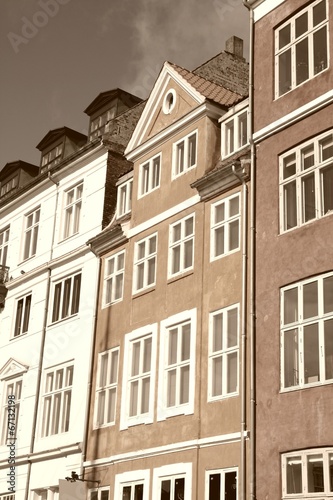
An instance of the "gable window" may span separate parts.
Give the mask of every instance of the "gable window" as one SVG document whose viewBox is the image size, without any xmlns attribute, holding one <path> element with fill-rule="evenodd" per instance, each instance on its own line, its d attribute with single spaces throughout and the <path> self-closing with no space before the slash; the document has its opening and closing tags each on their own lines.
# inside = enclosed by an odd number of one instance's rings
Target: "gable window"
<svg viewBox="0 0 333 500">
<path fill-rule="evenodd" d="M 116 397 L 117 395 L 118 367 L 119 349 L 115 348 L 99 354 L 98 365 L 96 389 L 95 418 L 95 427 L 99 427 L 111 424 L 115 422 Z"/>
<path fill-rule="evenodd" d="M 33 295 L 29 294 L 17 300 L 16 307 L 15 323 L 14 332 L 14 338 L 28 331 L 30 315 L 31 307 L 32 296 Z"/>
<path fill-rule="evenodd" d="M 222 122 L 222 157 L 226 157 L 230 155 L 239 150 L 248 143 L 248 108 L 246 108 L 233 115 L 232 118 Z"/>
<path fill-rule="evenodd" d="M 232 395 L 237 394 L 238 390 L 238 370 L 239 342 L 238 337 L 239 309 L 239 305 L 233 305 L 210 314 L 209 327 L 209 400 L 213 400 Z"/>
<path fill-rule="evenodd" d="M 282 455 L 282 498 L 300 498 L 304 499 L 313 498 L 327 498 L 333 494 L 333 448 L 320 448 L 318 449 L 305 450 L 288 453 Z"/>
<path fill-rule="evenodd" d="M 123 397 L 122 417 L 121 428 L 125 428 L 131 425 L 142 423 L 151 423 L 153 420 L 153 407 L 155 370 L 154 370 L 156 355 L 156 345 L 157 325 L 149 325 L 126 335 L 125 340 L 125 352 Z"/>
<path fill-rule="evenodd" d="M 17 187 L 18 183 L 18 175 L 14 176 L 16 177 L 11 178 L 11 179 L 1 183 L 1 187 L 0 196 L 3 196 L 9 192 L 13 190 Z"/>
<path fill-rule="evenodd" d="M 160 186 L 161 157 L 161 153 L 151 159 L 147 162 L 140 165 L 140 170 L 139 181 L 140 191 L 139 193 L 141 197 L 156 189 Z"/>
<path fill-rule="evenodd" d="M 178 314 L 161 322 L 160 376 L 160 381 L 159 386 L 162 400 L 158 410 L 158 419 L 161 420 L 173 415 L 193 413 L 194 397 L 194 379 L 195 373 L 194 369 L 195 357 L 196 315 L 196 309 Z"/>
<path fill-rule="evenodd" d="M 140 241 L 135 244 L 134 276 L 134 293 L 154 285 L 156 277 L 157 244 L 157 233 Z"/>
<path fill-rule="evenodd" d="M 42 430 L 42 437 L 63 433 L 69 430 L 71 403 L 74 366 L 69 364 L 48 370 L 45 374 L 44 384 L 43 405 Z"/>
<path fill-rule="evenodd" d="M 122 300 L 123 296 L 124 277 L 125 257 L 125 251 L 121 251 L 106 260 L 105 265 L 105 306 L 115 302 Z"/>
<path fill-rule="evenodd" d="M 328 132 L 310 140 L 280 156 L 279 160 L 280 172 L 280 226 L 282 232 L 302 225 L 333 212 L 333 131 Z"/>
<path fill-rule="evenodd" d="M 80 215 L 82 207 L 82 203 L 83 183 L 80 183 L 65 192 L 64 222 L 63 229 L 63 238 L 65 239 L 79 232 Z"/>
<path fill-rule="evenodd" d="M 9 238 L 9 227 L 5 229 L 0 231 L 0 266 L 6 266 L 8 252 Z"/>
<path fill-rule="evenodd" d="M 210 243 L 211 251 L 211 260 L 224 256 L 240 249 L 240 195 L 236 194 L 220 201 L 212 205 L 211 210 L 211 239 Z"/>
<path fill-rule="evenodd" d="M 61 281 L 54 283 L 52 316 L 52 323 L 71 316 L 79 312 L 79 308 L 81 281 L 81 273 L 76 273 L 61 280 Z"/>
<path fill-rule="evenodd" d="M 237 493 L 238 489 L 237 484 L 237 468 L 233 468 L 231 469 L 222 469 L 207 471 L 206 474 L 206 488 L 207 494 L 206 496 L 207 500 L 237 500 Z"/>
<path fill-rule="evenodd" d="M 0 444 L 5 445 L 8 439 L 10 441 L 15 439 L 17 435 L 19 414 L 20 410 L 21 395 L 23 382 L 22 377 L 18 378 L 12 378 L 3 382 L 3 391 L 4 397 L 1 415 L 1 439 Z"/>
<path fill-rule="evenodd" d="M 189 270 L 193 268 L 194 256 L 194 224 L 195 218 L 193 214 L 174 223 L 170 225 L 169 234 L 169 277 L 176 275 Z"/>
<path fill-rule="evenodd" d="M 312 385 L 317 385 L 327 382 L 333 382 L 333 273 L 318 276 L 281 289 L 281 356 L 282 378 L 281 383 L 282 389 L 295 388 L 302 388 Z"/>
<path fill-rule="evenodd" d="M 132 204 L 132 196 L 133 182 L 132 178 L 120 184 L 117 189 L 117 217 L 121 217 L 131 212 Z"/>
<path fill-rule="evenodd" d="M 115 499 L 130 500 L 149 500 L 149 470 L 131 470 L 131 471 L 122 473 L 115 476 L 115 490 L 114 497 Z"/>
<path fill-rule="evenodd" d="M 25 217 L 24 243 L 23 254 L 23 260 L 33 257 L 36 253 L 38 234 L 39 229 L 40 213 L 40 208 L 33 211 L 27 215 Z"/>
<path fill-rule="evenodd" d="M 299 12 L 278 28 L 275 31 L 275 73 L 276 77 L 275 90 L 275 96 L 276 98 L 291 90 L 320 73 L 328 67 L 328 12 L 326 0 L 317 0 Z"/>
<path fill-rule="evenodd" d="M 178 463 L 164 466 L 154 469 L 153 494 L 153 498 L 157 500 L 190 500 L 192 497 L 192 487 L 191 483 L 192 479 L 192 464 L 188 463 Z"/>
<path fill-rule="evenodd" d="M 173 177 L 176 177 L 184 173 L 188 170 L 196 167 L 197 161 L 197 131 L 193 132 L 186 137 L 177 142 L 173 146 Z"/>
<path fill-rule="evenodd" d="M 42 172 L 43 172 L 47 169 L 49 169 L 58 164 L 62 160 L 63 154 L 63 144 L 61 143 L 42 156 L 41 171 Z"/>
</svg>

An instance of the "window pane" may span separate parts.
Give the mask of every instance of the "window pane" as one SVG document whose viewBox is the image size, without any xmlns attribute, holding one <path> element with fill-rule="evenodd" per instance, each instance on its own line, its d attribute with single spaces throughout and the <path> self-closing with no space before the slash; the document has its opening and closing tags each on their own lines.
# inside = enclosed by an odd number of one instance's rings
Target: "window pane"
<svg viewBox="0 0 333 500">
<path fill-rule="evenodd" d="M 327 27 L 325 26 L 313 34 L 314 52 L 314 74 L 317 74 L 327 68 Z"/>
<path fill-rule="evenodd" d="M 143 368 L 143 372 L 145 373 L 150 371 L 151 369 L 151 359 L 152 343 L 152 339 L 151 337 L 144 339 L 144 351 Z"/>
<path fill-rule="evenodd" d="M 61 287 L 61 283 L 59 283 L 55 286 L 54 295 L 53 309 L 52 318 L 52 322 L 54 322 L 58 320 L 59 319 L 60 309 L 60 301 Z"/>
<path fill-rule="evenodd" d="M 330 485 L 330 492 L 333 492 L 333 453 L 331 454 L 329 454 L 329 467 Z"/>
<path fill-rule="evenodd" d="M 153 160 L 153 173 L 152 184 L 152 188 L 158 187 L 160 183 L 160 159 L 159 157 Z"/>
<path fill-rule="evenodd" d="M 308 37 L 299 42 L 296 46 L 296 85 L 298 85 L 305 81 L 309 78 L 308 54 Z"/>
<path fill-rule="evenodd" d="M 122 500 L 131 500 L 131 486 L 124 486 L 123 489 L 122 496 Z"/>
<path fill-rule="evenodd" d="M 319 362 L 319 351 L 318 328 L 318 324 L 313 324 L 304 327 L 304 383 L 306 384 L 320 381 Z"/>
<path fill-rule="evenodd" d="M 171 500 L 171 481 L 169 480 L 163 480 L 161 483 L 161 499 L 159 500 Z"/>
<path fill-rule="evenodd" d="M 143 500 L 143 484 L 137 484 L 136 486 L 135 484 L 134 495 L 134 499 L 132 500 Z"/>
<path fill-rule="evenodd" d="M 123 283 L 123 274 L 120 274 L 116 276 L 115 283 L 115 295 L 114 299 L 117 300 L 121 298 L 122 297 Z"/>
<path fill-rule="evenodd" d="M 16 317 L 14 333 L 14 336 L 17 336 L 21 334 L 22 315 L 23 309 L 23 299 L 20 299 L 17 303 Z"/>
<path fill-rule="evenodd" d="M 238 131 L 238 142 L 239 148 L 247 143 L 247 114 L 246 112 L 239 116 Z"/>
<path fill-rule="evenodd" d="M 298 385 L 299 381 L 298 341 L 298 329 L 294 329 L 284 332 L 284 388 L 291 387 Z"/>
<path fill-rule="evenodd" d="M 239 220 L 235 220 L 229 224 L 229 249 L 230 251 L 238 248 L 239 246 Z"/>
<path fill-rule="evenodd" d="M 172 274 L 178 273 L 180 270 L 180 246 L 179 246 L 172 248 Z"/>
<path fill-rule="evenodd" d="M 302 483 L 302 465 L 300 456 L 291 457 L 287 458 L 287 465 L 286 463 L 287 471 L 287 494 L 298 493 L 302 493 L 303 488 Z"/>
<path fill-rule="evenodd" d="M 229 216 L 231 217 L 239 214 L 239 196 L 232 198 L 229 203 Z"/>
<path fill-rule="evenodd" d="M 326 4 L 325 0 L 322 0 L 322 1 L 313 7 L 313 26 L 317 26 L 318 24 L 326 19 Z"/>
<path fill-rule="evenodd" d="M 333 310 L 333 276 L 323 279 L 324 297 L 324 313 L 332 312 Z"/>
<path fill-rule="evenodd" d="M 222 356 L 220 356 L 212 359 L 212 396 L 218 396 L 222 395 Z"/>
<path fill-rule="evenodd" d="M 144 284 L 144 264 L 142 263 L 137 266 L 137 290 L 143 288 Z"/>
<path fill-rule="evenodd" d="M 304 285 L 303 290 L 303 317 L 304 319 L 316 316 L 318 315 L 318 282 L 317 281 Z"/>
<path fill-rule="evenodd" d="M 290 43 L 290 24 L 289 24 L 283 28 L 279 31 L 279 47 L 280 49 Z"/>
<path fill-rule="evenodd" d="M 106 385 L 107 375 L 108 353 L 104 354 L 103 354 L 100 359 L 100 372 L 99 383 L 99 387 L 103 387 Z"/>
<path fill-rule="evenodd" d="M 69 314 L 70 297 L 71 283 L 71 279 L 69 278 L 64 281 L 63 287 L 63 291 L 62 306 L 61 318 L 66 318 Z"/>
<path fill-rule="evenodd" d="M 134 416 L 137 415 L 138 399 L 138 381 L 135 381 L 130 384 L 130 408 L 129 412 L 130 416 Z"/>
<path fill-rule="evenodd" d="M 279 57 L 279 95 L 282 95 L 287 92 L 291 89 L 291 50 L 289 49 L 283 53 Z"/>
<path fill-rule="evenodd" d="M 181 361 L 189 360 L 190 356 L 190 341 L 191 329 L 190 324 L 185 324 L 187 325 L 183 325 L 182 329 L 181 350 Z"/>
<path fill-rule="evenodd" d="M 295 21 L 295 30 L 296 38 L 297 38 L 308 30 L 308 14 L 306 11 L 305 13 L 298 17 Z"/>
<path fill-rule="evenodd" d="M 113 351 L 111 354 L 111 362 L 110 379 L 109 383 L 111 383 L 112 384 L 117 382 L 118 361 L 119 353 L 118 351 L 117 351 Z"/>
<path fill-rule="evenodd" d="M 181 380 L 180 381 L 180 404 L 184 404 L 189 402 L 189 375 L 190 371 L 189 369 L 189 365 L 181 367 L 180 376 Z"/>
<path fill-rule="evenodd" d="M 81 281 L 81 274 L 79 274 L 74 277 L 74 281 L 73 294 L 72 301 L 71 314 L 76 314 L 79 310 L 80 291 Z"/>
<path fill-rule="evenodd" d="M 180 499 L 184 499 L 185 491 L 185 479 L 183 478 L 179 478 L 175 480 L 175 490 L 174 499 L 176 500 Z"/>
<path fill-rule="evenodd" d="M 155 257 L 148 260 L 148 272 L 147 281 L 147 285 L 150 285 L 154 283 L 155 281 L 155 273 L 156 261 Z"/>
<path fill-rule="evenodd" d="M 305 148 L 301 151 L 301 162 L 302 162 L 301 166 L 302 170 L 305 170 L 314 166 L 314 160 L 315 162 L 314 155 L 314 147 L 312 143 L 311 145 Z"/>
<path fill-rule="evenodd" d="M 224 221 L 225 217 L 225 205 L 226 204 L 222 203 L 215 207 L 215 223 L 221 222 Z"/>
<path fill-rule="evenodd" d="M 325 161 L 333 157 L 333 135 L 329 135 L 329 136 L 320 141 L 320 145 L 321 161 Z"/>
<path fill-rule="evenodd" d="M 293 289 L 286 290 L 283 295 L 284 299 L 284 324 L 294 323 L 294 322 L 298 320 L 298 289 L 296 288 L 291 288 Z"/>
<path fill-rule="evenodd" d="M 102 391 L 98 393 L 98 423 L 100 424 L 104 424 L 104 420 L 105 402 L 105 391 Z"/>
<path fill-rule="evenodd" d="M 175 406 L 176 388 L 176 370 L 172 370 L 168 372 L 168 388 L 167 401 L 167 405 L 168 407 Z"/>
<path fill-rule="evenodd" d="M 224 226 L 221 226 L 215 230 L 215 246 L 214 251 L 215 249 L 214 256 L 224 255 Z"/>
<path fill-rule="evenodd" d="M 325 362 L 325 380 L 333 379 L 333 320 L 329 320 L 324 322 L 324 342 Z"/>
<path fill-rule="evenodd" d="M 191 167 L 195 165 L 196 161 L 196 136 L 195 134 L 188 138 L 188 167 Z"/>
<path fill-rule="evenodd" d="M 108 500 L 109 495 L 109 491 L 107 490 L 102 490 L 101 493 L 101 500 Z"/>
<path fill-rule="evenodd" d="M 150 255 L 156 252 L 156 244 L 157 240 L 155 235 L 154 237 L 150 238 L 149 241 L 149 255 Z"/>
<path fill-rule="evenodd" d="M 141 407 L 141 413 L 148 413 L 149 409 L 149 402 L 150 382 L 150 377 L 147 377 L 142 380 L 142 388 Z"/>
<path fill-rule="evenodd" d="M 296 156 L 294 152 L 293 154 L 288 156 L 283 159 L 283 179 L 286 179 L 296 174 Z"/>
<path fill-rule="evenodd" d="M 24 333 L 28 331 L 29 319 L 30 315 L 31 301 L 31 295 L 30 295 L 26 297 L 25 302 L 25 308 L 23 322 L 22 333 Z"/>
<path fill-rule="evenodd" d="M 178 333 L 177 329 L 174 329 L 169 331 L 169 348 L 168 365 L 171 365 L 177 362 L 177 347 Z"/>
<path fill-rule="evenodd" d="M 227 394 L 238 391 L 237 390 L 237 360 L 238 356 L 237 353 L 232 353 L 227 356 Z"/>
<path fill-rule="evenodd" d="M 193 217 L 189 217 L 191 218 L 185 220 L 185 237 L 189 236 L 193 234 Z"/>
<path fill-rule="evenodd" d="M 309 493 L 315 493 L 324 492 L 324 481 L 323 460 L 323 456 L 320 454 L 316 455 L 312 455 L 308 456 L 307 461 L 308 490 Z"/>
<path fill-rule="evenodd" d="M 322 194 L 323 216 L 333 210 L 333 165 L 332 165 L 322 170 L 321 174 L 322 178 Z"/>
<path fill-rule="evenodd" d="M 181 143 L 177 145 L 177 169 L 176 173 L 178 174 L 184 171 L 184 142 L 181 142 Z"/>
<path fill-rule="evenodd" d="M 233 472 L 226 472 L 225 475 L 225 499 L 230 500 L 237 500 L 237 475 L 236 471 L 231 471 Z"/>
<path fill-rule="evenodd" d="M 107 422 L 114 422 L 115 418 L 115 414 L 116 394 L 116 390 L 114 387 L 113 389 L 109 389 L 108 394 L 108 405 Z"/>
<path fill-rule="evenodd" d="M 227 336 L 227 348 L 237 346 L 237 327 L 238 311 L 235 307 L 235 309 L 232 309 L 227 312 L 228 324 L 227 329 L 228 333 Z"/>
<path fill-rule="evenodd" d="M 133 343 L 132 352 L 132 366 L 131 375 L 132 377 L 138 375 L 139 373 L 140 353 L 140 341 Z"/>
<path fill-rule="evenodd" d="M 213 352 L 217 351 L 222 350 L 222 343 L 223 323 L 223 315 L 221 314 L 215 314 L 213 318 Z"/>
<path fill-rule="evenodd" d="M 145 257 L 145 241 L 138 243 L 138 258 L 139 260 Z"/>
<path fill-rule="evenodd" d="M 193 239 L 190 240 L 185 242 L 184 247 L 184 269 L 186 269 L 193 266 Z"/>
<path fill-rule="evenodd" d="M 226 125 L 226 144 L 227 154 L 232 153 L 234 150 L 234 122 L 232 121 L 227 124 Z"/>
<path fill-rule="evenodd" d="M 296 187 L 296 183 L 297 182 L 293 181 L 284 186 L 284 229 L 286 230 L 295 227 L 297 224 L 297 208 Z"/>
<path fill-rule="evenodd" d="M 209 477 L 209 496 L 208 500 L 220 500 L 221 498 L 221 476 L 218 472 L 217 474 L 210 474 Z M 229 500 L 229 496 L 228 499 Z"/>
<path fill-rule="evenodd" d="M 308 175 L 310 176 L 303 177 L 302 182 L 303 204 L 303 221 L 306 222 L 315 218 L 316 216 L 315 190 L 315 185 L 314 174 Z"/>
</svg>

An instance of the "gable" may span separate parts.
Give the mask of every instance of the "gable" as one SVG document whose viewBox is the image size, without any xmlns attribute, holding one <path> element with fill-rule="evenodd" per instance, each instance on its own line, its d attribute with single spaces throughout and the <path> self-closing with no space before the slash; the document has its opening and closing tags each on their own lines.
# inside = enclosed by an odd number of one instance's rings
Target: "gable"
<svg viewBox="0 0 333 500">
<path fill-rule="evenodd" d="M 0 380 L 8 379 L 22 374 L 26 372 L 28 370 L 28 366 L 22 364 L 16 360 L 12 358 L 10 358 L 5 365 L 1 368 L 0 373 Z"/>
</svg>

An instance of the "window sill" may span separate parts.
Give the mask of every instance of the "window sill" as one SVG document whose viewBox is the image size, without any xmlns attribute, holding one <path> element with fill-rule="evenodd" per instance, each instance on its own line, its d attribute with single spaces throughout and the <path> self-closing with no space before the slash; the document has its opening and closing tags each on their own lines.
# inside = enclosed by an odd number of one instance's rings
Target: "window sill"
<svg viewBox="0 0 333 500">
<path fill-rule="evenodd" d="M 223 401 L 227 400 L 232 399 L 239 396 L 239 395 L 238 391 L 237 393 L 234 393 L 222 396 L 210 397 L 207 399 L 207 403 L 213 403 L 221 401 Z"/>
<path fill-rule="evenodd" d="M 171 181 L 174 181 L 183 176 L 187 173 L 193 170 L 197 167 L 197 164 L 194 165 L 188 168 L 184 169 L 184 171 L 178 174 L 173 173 L 172 176 Z"/>
<path fill-rule="evenodd" d="M 138 291 L 132 292 L 132 299 L 137 298 L 152 292 L 156 290 L 156 284 L 155 284 L 153 285 L 152 285 L 148 288 L 142 289 Z"/>
<path fill-rule="evenodd" d="M 331 384 L 333 384 L 333 379 L 330 380 L 321 382 L 314 382 L 305 386 L 296 386 L 285 388 L 281 388 L 279 392 L 280 394 L 284 394 L 291 393 L 297 391 L 301 391 L 309 389 L 325 387 Z"/>
<path fill-rule="evenodd" d="M 189 276 L 193 274 L 194 273 L 194 269 L 192 266 L 192 268 L 176 275 L 168 277 L 167 284 L 170 284 L 184 278 Z"/>
<path fill-rule="evenodd" d="M 325 219 L 326 218 L 332 215 L 333 215 L 333 210 L 330 210 L 325 214 L 317 218 L 312 219 L 300 225 L 298 225 L 286 230 L 280 230 L 278 236 L 282 236 L 290 233 L 296 230 L 300 230 L 310 226 L 313 224 Z"/>
<path fill-rule="evenodd" d="M 210 262 L 214 262 L 229 256 L 234 254 L 240 251 L 240 248 L 236 248 L 238 249 L 233 250 L 218 256 L 210 258 Z"/>
<path fill-rule="evenodd" d="M 105 304 L 102 305 L 102 309 L 106 309 L 119 303 L 123 301 L 123 297 L 120 299 L 118 299 L 109 303 Z"/>
<path fill-rule="evenodd" d="M 79 313 L 74 313 L 76 314 L 71 315 L 56 321 L 48 324 L 47 327 L 48 328 L 56 327 L 58 325 L 66 321 L 75 320 L 79 315 Z"/>
<path fill-rule="evenodd" d="M 19 339 L 28 335 L 29 332 L 28 331 L 26 332 L 22 332 L 24 333 L 14 336 L 13 335 L 10 339 L 10 343 L 11 342 L 15 340 Z"/>
</svg>

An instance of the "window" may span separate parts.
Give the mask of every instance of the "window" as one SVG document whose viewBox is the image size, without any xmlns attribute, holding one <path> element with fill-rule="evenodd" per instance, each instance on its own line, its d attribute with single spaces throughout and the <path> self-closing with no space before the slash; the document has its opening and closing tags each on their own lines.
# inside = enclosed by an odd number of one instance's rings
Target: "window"
<svg viewBox="0 0 333 500">
<path fill-rule="evenodd" d="M 15 494 L 3 494 L 1 495 L 0 496 L 0 500 L 15 500 Z"/>
<path fill-rule="evenodd" d="M 149 470 L 133 470 L 131 471 L 122 473 L 115 476 L 115 489 L 114 498 L 118 500 L 118 499 L 127 500 L 149 500 Z"/>
<path fill-rule="evenodd" d="M 299 12 L 275 31 L 275 69 L 276 79 L 275 94 L 276 98 L 293 89 L 304 82 L 312 78 L 324 70 L 328 67 L 328 16 L 326 0 L 317 0 L 304 9 Z"/>
<path fill-rule="evenodd" d="M 157 233 L 140 241 L 135 244 L 134 276 L 134 292 L 136 292 L 151 286 L 155 285 L 156 273 L 157 247 Z"/>
<path fill-rule="evenodd" d="M 83 182 L 71 188 L 65 192 L 65 198 L 64 221 L 64 228 L 63 237 L 64 239 L 78 233 L 79 229 L 80 216 L 82 207 Z"/>
<path fill-rule="evenodd" d="M 0 196 L 3 196 L 9 192 L 15 189 L 18 185 L 18 175 L 14 176 L 16 177 L 11 178 L 11 179 L 1 183 L 1 187 Z"/>
<path fill-rule="evenodd" d="M 79 308 L 81 281 L 81 272 L 67 277 L 58 282 L 56 282 L 54 286 L 52 316 L 52 323 L 71 316 L 79 312 Z"/>
<path fill-rule="evenodd" d="M 153 492 L 152 498 L 159 500 L 191 500 L 192 496 L 192 464 L 188 463 L 180 463 L 176 464 L 168 465 L 154 469 Z"/>
<path fill-rule="evenodd" d="M 215 259 L 239 250 L 240 246 L 240 194 L 235 195 L 222 200 L 212 205 L 211 210 L 211 260 Z"/>
<path fill-rule="evenodd" d="M 31 305 L 32 296 L 33 295 L 29 294 L 17 300 L 16 307 L 15 325 L 14 330 L 14 338 L 28 331 L 29 321 L 30 317 Z"/>
<path fill-rule="evenodd" d="M 105 305 L 108 305 L 115 302 L 122 300 L 123 296 L 124 275 L 125 259 L 125 251 L 121 251 L 113 256 L 106 260 L 105 265 L 105 279 L 104 277 L 105 285 L 105 297 L 104 301 Z"/>
<path fill-rule="evenodd" d="M 8 252 L 9 238 L 9 227 L 5 229 L 0 231 L 0 266 L 6 266 Z"/>
<path fill-rule="evenodd" d="M 282 488 L 283 498 L 317 498 L 319 493 L 319 498 L 333 494 L 333 448 L 320 448 L 316 449 L 298 451 L 282 455 Z"/>
<path fill-rule="evenodd" d="M 193 214 L 187 217 L 170 225 L 169 234 L 169 277 L 176 275 L 189 270 L 193 268 L 194 256 L 194 224 L 195 218 Z"/>
<path fill-rule="evenodd" d="M 222 158 L 230 155 L 239 150 L 248 143 L 248 108 L 245 108 L 227 120 L 222 122 Z"/>
<path fill-rule="evenodd" d="M 139 187 L 140 185 L 139 194 L 141 197 L 156 189 L 160 186 L 160 181 L 161 159 L 161 153 L 140 166 Z"/>
<path fill-rule="evenodd" d="M 302 225 L 333 212 L 333 133 L 331 131 L 315 138 L 282 155 L 279 160 L 280 166 L 280 224 L 282 232 Z"/>
<path fill-rule="evenodd" d="M 62 160 L 63 156 L 63 144 L 61 143 L 42 156 L 41 171 L 42 172 L 43 172 L 57 165 Z"/>
<path fill-rule="evenodd" d="M 33 257 L 36 253 L 38 235 L 40 216 L 40 208 L 39 208 L 26 215 L 25 218 L 24 245 L 23 254 L 23 260 Z"/>
<path fill-rule="evenodd" d="M 46 489 L 42 489 L 34 490 L 33 493 L 33 499 L 31 500 L 58 500 L 59 498 L 59 488 L 55 486 L 56 487 L 51 487 Z"/>
<path fill-rule="evenodd" d="M 146 326 L 136 330 L 125 336 L 125 348 L 122 402 L 123 404 L 122 409 L 121 428 L 127 428 L 128 426 L 143 423 L 151 423 L 153 418 L 155 375 L 156 355 L 156 348 L 157 324 Z"/>
<path fill-rule="evenodd" d="M 238 393 L 238 366 L 239 334 L 238 330 L 239 316 L 239 305 L 234 305 L 210 314 L 209 325 L 209 400 L 218 399 Z"/>
<path fill-rule="evenodd" d="M 305 387 L 333 381 L 333 274 L 330 273 L 286 287 L 281 292 L 281 334 L 282 358 L 281 362 L 282 372 L 282 389 Z"/>
<path fill-rule="evenodd" d="M 43 406 L 42 431 L 42 437 L 44 437 L 61 433 L 67 432 L 69 429 L 71 402 L 74 365 L 66 365 L 46 371 L 44 383 Z"/>
<path fill-rule="evenodd" d="M 197 131 L 184 138 L 173 145 L 173 177 L 176 177 L 184 173 L 188 170 L 192 168 L 196 167 L 197 159 Z"/>
<path fill-rule="evenodd" d="M 132 178 L 127 181 L 119 185 L 117 191 L 118 191 L 117 198 L 117 216 L 120 217 L 127 214 L 131 212 L 132 202 L 132 196 L 133 180 Z"/>
<path fill-rule="evenodd" d="M 4 391 L 3 389 L 4 398 L 1 415 L 2 416 L 1 435 L 1 440 L 0 444 L 3 445 L 8 441 L 15 439 L 17 437 L 18 423 L 20 409 L 21 395 L 23 382 L 21 378 L 13 378 L 3 382 Z"/>
<path fill-rule="evenodd" d="M 89 497 L 88 495 L 89 500 L 109 500 L 109 487 L 100 487 L 97 489 L 93 489 L 89 490 Z"/>
<path fill-rule="evenodd" d="M 238 497 L 237 494 L 238 489 L 237 484 L 237 469 L 233 468 L 234 469 L 221 469 L 209 471 L 206 472 L 206 499 L 209 500 L 237 500 Z"/>
<path fill-rule="evenodd" d="M 105 132 L 106 125 L 109 121 L 115 117 L 116 112 L 116 108 L 114 105 L 113 107 L 92 120 L 91 119 L 90 129 L 90 133 L 89 137 L 90 141 L 94 140 L 99 137 L 103 135 Z"/>
<path fill-rule="evenodd" d="M 158 406 L 158 421 L 174 415 L 193 413 L 194 409 L 195 356 L 196 320 L 196 309 L 175 315 L 161 322 L 160 372 L 159 386 L 160 392 L 160 402 Z"/>
<path fill-rule="evenodd" d="M 95 427 L 99 427 L 110 424 L 115 423 L 116 398 L 117 392 L 118 370 L 119 349 L 115 348 L 99 354 L 98 361 L 98 367 L 96 387 L 95 419 Z"/>
</svg>

